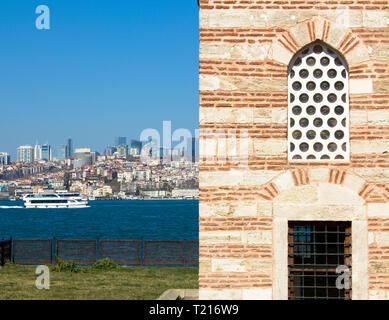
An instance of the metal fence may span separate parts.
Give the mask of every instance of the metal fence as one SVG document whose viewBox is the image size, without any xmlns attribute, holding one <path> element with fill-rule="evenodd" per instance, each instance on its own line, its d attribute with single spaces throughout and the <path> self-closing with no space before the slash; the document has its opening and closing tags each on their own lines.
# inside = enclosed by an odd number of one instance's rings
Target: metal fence
<svg viewBox="0 0 389 320">
<path fill-rule="evenodd" d="M 199 258 L 199 244 L 198 240 L 138 240 L 74 239 L 12 239 L 8 240 L 9 246 L 9 255 L 7 259 L 17 264 L 35 265 L 40 264 L 53 264 L 57 262 L 58 258 L 65 261 L 74 261 L 78 264 L 83 265 L 90 265 L 101 259 L 108 258 L 120 265 L 141 266 L 198 266 Z"/>
</svg>

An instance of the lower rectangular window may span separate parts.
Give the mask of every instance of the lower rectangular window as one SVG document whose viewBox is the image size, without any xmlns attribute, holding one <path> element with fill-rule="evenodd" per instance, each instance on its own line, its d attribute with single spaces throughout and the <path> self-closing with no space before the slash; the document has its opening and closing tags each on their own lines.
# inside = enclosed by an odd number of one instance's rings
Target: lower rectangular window
<svg viewBox="0 0 389 320">
<path fill-rule="evenodd" d="M 339 222 L 313 221 L 309 222 L 303 221 L 289 221 L 288 232 L 288 276 L 289 298 L 293 300 L 310 299 L 351 299 L 351 222 Z M 338 277 L 342 278 L 339 286 L 339 279 L 337 287 L 336 282 Z"/>
</svg>

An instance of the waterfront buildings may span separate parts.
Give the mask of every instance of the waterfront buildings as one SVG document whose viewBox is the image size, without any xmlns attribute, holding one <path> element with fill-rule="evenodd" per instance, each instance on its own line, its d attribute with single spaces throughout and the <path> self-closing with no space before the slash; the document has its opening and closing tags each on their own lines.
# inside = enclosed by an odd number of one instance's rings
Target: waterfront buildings
<svg viewBox="0 0 389 320">
<path fill-rule="evenodd" d="M 73 142 L 71 138 L 69 137 L 67 141 L 67 153 L 65 158 L 69 158 L 68 157 L 72 158 L 73 156 Z"/>
<path fill-rule="evenodd" d="M 115 146 L 122 146 L 127 145 L 127 141 L 126 137 L 116 137 L 115 140 Z"/>
<path fill-rule="evenodd" d="M 51 146 L 48 144 L 43 144 L 41 147 L 41 159 L 44 160 L 48 161 L 52 160 L 52 153 Z"/>
<path fill-rule="evenodd" d="M 57 159 L 61 161 L 65 160 L 69 155 L 68 148 L 69 143 L 68 145 L 62 145 L 58 146 L 57 151 Z"/>
<path fill-rule="evenodd" d="M 8 165 L 10 163 L 11 159 L 10 155 L 8 153 L 4 152 L 0 152 L 0 165 Z"/>
<path fill-rule="evenodd" d="M 34 150 L 32 146 L 26 145 L 25 146 L 21 146 L 17 148 L 17 161 L 22 162 L 33 162 L 34 160 Z"/>
</svg>

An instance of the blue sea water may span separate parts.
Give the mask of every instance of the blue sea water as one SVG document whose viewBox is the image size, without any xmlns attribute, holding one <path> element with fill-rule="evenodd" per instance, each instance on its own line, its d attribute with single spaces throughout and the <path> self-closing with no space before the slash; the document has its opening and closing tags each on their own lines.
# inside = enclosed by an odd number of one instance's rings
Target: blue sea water
<svg viewBox="0 0 389 320">
<path fill-rule="evenodd" d="M 0 239 L 11 237 L 15 238 L 38 239 L 56 238 L 71 239 L 129 239 L 172 240 L 197 240 L 199 227 L 198 222 L 198 200 L 128 200 L 110 201 L 90 201 L 90 207 L 79 209 L 24 209 L 22 201 L 0 201 Z"/>
</svg>

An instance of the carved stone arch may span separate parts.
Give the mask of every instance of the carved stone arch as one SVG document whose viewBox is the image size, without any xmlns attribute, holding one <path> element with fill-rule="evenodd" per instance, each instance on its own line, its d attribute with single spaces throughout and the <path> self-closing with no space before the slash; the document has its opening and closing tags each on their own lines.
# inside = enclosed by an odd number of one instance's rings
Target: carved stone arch
<svg viewBox="0 0 389 320">
<path fill-rule="evenodd" d="M 341 24 L 333 22 L 320 16 L 316 16 L 306 21 L 302 22 L 279 34 L 273 43 L 272 48 L 273 59 L 287 65 L 294 54 L 308 44 L 316 40 L 321 40 L 338 51 L 343 55 L 350 66 L 356 64 L 369 60 L 369 52 L 367 47 L 364 43 L 362 39 L 349 28 Z"/>
</svg>

